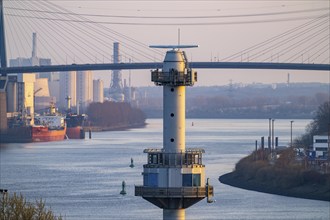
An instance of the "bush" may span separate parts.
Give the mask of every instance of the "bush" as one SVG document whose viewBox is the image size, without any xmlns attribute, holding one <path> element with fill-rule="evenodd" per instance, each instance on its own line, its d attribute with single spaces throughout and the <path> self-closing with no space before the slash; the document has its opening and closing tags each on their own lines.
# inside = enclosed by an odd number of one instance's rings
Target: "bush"
<svg viewBox="0 0 330 220">
<path fill-rule="evenodd" d="M 45 209 L 45 204 L 42 199 L 37 200 L 35 204 L 25 201 L 27 200 L 21 195 L 17 195 L 15 192 L 12 197 L 6 193 L 1 196 L 0 201 L 0 210 L 1 208 L 0 216 L 0 220 L 9 220 L 13 219 L 18 220 L 62 220 L 62 217 L 56 217 L 53 212 L 49 209 Z"/>
<path fill-rule="evenodd" d="M 303 172 L 302 176 L 305 183 L 316 184 L 322 184 L 320 185 L 326 184 L 327 180 L 326 175 L 325 175 L 313 170 L 311 170 Z"/>
</svg>

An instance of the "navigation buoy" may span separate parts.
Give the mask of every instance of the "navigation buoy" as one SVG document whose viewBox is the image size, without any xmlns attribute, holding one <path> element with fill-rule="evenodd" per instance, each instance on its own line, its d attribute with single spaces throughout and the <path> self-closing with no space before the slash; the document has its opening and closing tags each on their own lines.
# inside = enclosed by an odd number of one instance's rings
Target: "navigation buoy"
<svg viewBox="0 0 330 220">
<path fill-rule="evenodd" d="M 131 159 L 131 164 L 128 166 L 132 168 L 134 167 L 134 162 L 132 157 Z"/>
<path fill-rule="evenodd" d="M 122 189 L 120 193 L 122 195 L 126 195 L 126 185 L 125 181 L 122 181 Z"/>
</svg>

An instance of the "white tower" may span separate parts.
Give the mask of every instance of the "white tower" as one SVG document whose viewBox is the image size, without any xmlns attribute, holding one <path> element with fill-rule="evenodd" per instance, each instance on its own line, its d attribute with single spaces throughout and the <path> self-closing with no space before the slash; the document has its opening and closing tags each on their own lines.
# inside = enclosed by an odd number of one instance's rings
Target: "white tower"
<svg viewBox="0 0 330 220">
<path fill-rule="evenodd" d="M 192 86 L 197 80 L 197 73 L 188 67 L 188 64 L 185 53 L 179 49 L 184 48 L 198 47 L 193 45 L 179 46 L 152 46 L 158 48 L 173 48 L 167 52 L 163 64 L 162 71 L 158 70 L 152 71 L 152 81 L 159 86 L 163 86 L 163 104 L 164 108 L 163 115 L 163 149 L 147 149 L 143 151 L 148 154 L 148 160 L 143 169 L 143 186 L 135 186 L 135 196 L 141 196 L 148 201 L 163 209 L 163 219 L 185 219 L 185 209 L 205 198 L 213 196 L 213 187 L 209 185 L 205 180 L 204 166 L 202 163 L 202 157 L 203 149 L 186 149 L 185 144 L 185 86 Z"/>
</svg>

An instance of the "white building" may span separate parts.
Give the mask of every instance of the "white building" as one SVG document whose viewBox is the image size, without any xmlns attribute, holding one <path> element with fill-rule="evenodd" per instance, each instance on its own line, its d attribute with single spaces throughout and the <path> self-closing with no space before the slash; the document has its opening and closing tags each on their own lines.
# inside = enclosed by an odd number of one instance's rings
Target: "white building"
<svg viewBox="0 0 330 220">
<path fill-rule="evenodd" d="M 316 155 L 316 157 L 325 156 L 327 154 L 329 145 L 328 140 L 329 142 L 329 137 L 325 135 L 316 135 L 314 136 L 313 137 L 313 151 L 315 151 Z"/>
<path fill-rule="evenodd" d="M 35 82 L 34 96 L 35 102 L 35 112 L 40 113 L 46 112 L 49 111 L 49 107 L 51 106 L 51 103 L 55 103 L 57 98 L 50 96 L 49 85 L 49 83 L 47 78 L 37 78 Z"/>
<path fill-rule="evenodd" d="M 46 78 L 38 78 L 37 80 L 36 78 L 35 85 L 35 96 L 50 96 L 48 81 L 48 79 Z"/>
<path fill-rule="evenodd" d="M 59 88 L 60 94 L 60 98 L 58 101 L 58 107 L 62 109 L 67 109 L 67 97 L 70 97 L 71 99 L 71 108 L 76 108 L 77 98 L 76 94 L 77 86 L 77 73 L 74 71 L 69 71 L 71 72 L 66 72 L 60 73 Z"/>
<path fill-rule="evenodd" d="M 56 107 L 59 107 L 60 93 L 60 81 L 58 80 L 54 80 L 56 81 L 50 81 L 48 82 L 50 95 L 51 97 L 55 97 L 55 101 L 54 102 Z"/>
<path fill-rule="evenodd" d="M 77 105 L 79 105 L 79 113 L 86 113 L 87 108 L 89 104 L 93 101 L 93 75 L 92 71 L 78 71 L 77 74 L 77 100 Z M 71 100 L 72 103 L 75 103 L 73 102 L 75 101 Z"/>
<path fill-rule="evenodd" d="M 18 111 L 23 113 L 24 116 L 31 119 L 31 124 L 34 124 L 34 84 L 36 79 L 36 75 L 34 74 L 18 74 L 17 79 L 18 84 L 17 89 L 17 99 Z"/>
<path fill-rule="evenodd" d="M 98 102 L 103 103 L 104 101 L 104 85 L 102 80 L 98 79 L 99 80 L 93 80 L 93 102 Z"/>
</svg>

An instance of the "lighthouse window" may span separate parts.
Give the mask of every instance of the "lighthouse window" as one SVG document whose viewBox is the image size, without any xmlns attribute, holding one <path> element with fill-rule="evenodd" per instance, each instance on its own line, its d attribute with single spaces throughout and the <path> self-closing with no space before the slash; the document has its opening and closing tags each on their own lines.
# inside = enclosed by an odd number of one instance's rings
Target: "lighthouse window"
<svg viewBox="0 0 330 220">
<path fill-rule="evenodd" d="M 198 154 L 195 154 L 194 157 L 194 164 L 201 164 L 199 159 L 200 159 Z"/>
<path fill-rule="evenodd" d="M 193 174 L 192 177 L 192 185 L 195 186 L 200 186 L 201 185 L 201 181 L 200 174 Z"/>
<path fill-rule="evenodd" d="M 193 160 L 192 159 L 192 154 L 185 154 L 185 159 L 184 164 L 187 165 L 192 165 Z"/>
<path fill-rule="evenodd" d="M 174 117 L 174 113 L 171 113 L 171 117 Z"/>
<path fill-rule="evenodd" d="M 171 92 L 174 92 L 174 88 L 171 88 Z"/>
<path fill-rule="evenodd" d="M 153 154 L 152 157 L 152 162 L 153 164 L 157 164 L 158 162 L 158 155 L 157 154 Z"/>
<path fill-rule="evenodd" d="M 171 138 L 171 142 L 174 142 L 174 140 L 175 139 Z"/>
<path fill-rule="evenodd" d="M 144 173 L 144 186 L 151 186 L 153 187 L 158 186 L 158 174 L 156 173 Z"/>
<path fill-rule="evenodd" d="M 192 174 L 183 174 L 182 177 L 182 186 L 192 186 Z"/>
<path fill-rule="evenodd" d="M 165 158 L 165 162 L 164 165 L 169 165 L 169 154 L 164 154 Z"/>
<path fill-rule="evenodd" d="M 148 164 L 158 164 L 158 154 L 148 154 Z"/>
<path fill-rule="evenodd" d="M 182 186 L 201 186 L 201 181 L 200 174 L 183 174 L 182 177 Z"/>
</svg>

